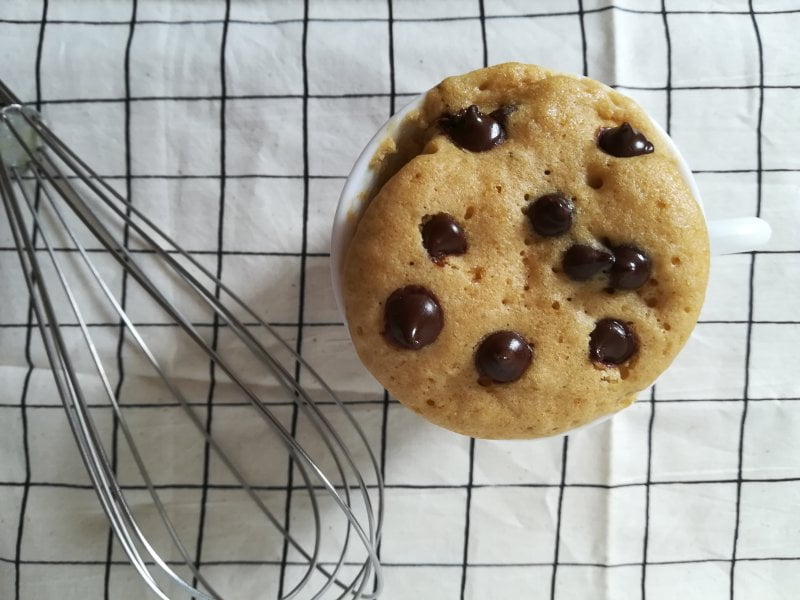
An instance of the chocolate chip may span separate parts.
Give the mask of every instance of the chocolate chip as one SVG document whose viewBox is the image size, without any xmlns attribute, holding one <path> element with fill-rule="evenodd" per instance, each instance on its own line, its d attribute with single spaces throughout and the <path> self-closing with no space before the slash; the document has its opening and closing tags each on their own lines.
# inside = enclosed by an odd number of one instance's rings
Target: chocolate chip
<svg viewBox="0 0 800 600">
<path fill-rule="evenodd" d="M 599 133 L 597 142 L 599 147 L 606 153 L 616 157 L 632 157 L 652 153 L 654 150 L 653 144 L 640 132 L 636 130 L 627 122 L 617 127 L 607 128 L 602 128 Z"/>
<path fill-rule="evenodd" d="M 607 365 L 616 365 L 624 363 L 637 351 L 638 345 L 636 337 L 632 330 L 620 320 L 607 318 L 597 322 L 594 329 L 590 335 L 589 348 L 589 358 L 595 362 Z"/>
<path fill-rule="evenodd" d="M 651 269 L 651 262 L 648 256 L 638 247 L 624 245 L 612 248 L 614 256 L 614 264 L 610 272 L 610 282 L 613 287 L 620 289 L 637 289 L 644 285 L 650 277 Z"/>
<path fill-rule="evenodd" d="M 475 366 L 481 376 L 479 380 L 480 384 L 497 383 L 507 383 L 515 381 L 520 378 L 530 365 L 533 357 L 533 348 L 523 336 L 513 331 L 498 331 L 489 335 L 480 342 L 475 354 Z"/>
<path fill-rule="evenodd" d="M 488 114 L 493 118 L 504 128 L 507 126 L 508 117 L 512 114 L 517 111 L 517 105 L 505 105 Z"/>
<path fill-rule="evenodd" d="M 440 127 L 455 144 L 467 150 L 474 152 L 481 152 L 489 150 L 501 144 L 505 138 L 505 133 L 499 121 L 495 117 L 480 112 L 476 105 L 472 105 L 467 108 L 461 110 L 454 114 L 444 114 L 439 121 Z"/>
<path fill-rule="evenodd" d="M 562 261 L 562 268 L 564 273 L 573 280 L 578 281 L 584 281 L 589 279 L 598 273 L 612 267 L 615 260 L 614 255 L 605 250 L 597 249 L 587 245 L 574 244 L 564 253 Z"/>
<path fill-rule="evenodd" d="M 442 266 L 444 257 L 450 255 L 461 255 L 467 251 L 467 241 L 465 233 L 462 227 L 450 214 L 440 213 L 424 219 L 421 230 L 423 244 L 432 260 Z"/>
<path fill-rule="evenodd" d="M 556 236 L 566 233 L 571 227 L 574 209 L 570 200 L 557 192 L 540 197 L 529 206 L 527 213 L 528 218 L 535 232 L 542 236 Z"/>
<path fill-rule="evenodd" d="M 443 328 L 443 313 L 438 301 L 432 292 L 421 286 L 411 285 L 395 290 L 386 301 L 384 317 L 385 321 L 384 335 L 387 340 L 400 347 L 408 349 L 417 350 L 434 342 Z"/>
</svg>

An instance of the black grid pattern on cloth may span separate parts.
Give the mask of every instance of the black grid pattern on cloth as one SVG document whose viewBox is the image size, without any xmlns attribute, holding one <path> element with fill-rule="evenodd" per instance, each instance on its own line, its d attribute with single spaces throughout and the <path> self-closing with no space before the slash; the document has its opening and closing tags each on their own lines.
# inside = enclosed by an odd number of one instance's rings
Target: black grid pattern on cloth
<svg viewBox="0 0 800 600">
<path fill-rule="evenodd" d="M 333 13 L 318 1 L 257 6 L 243 0 L 211 0 L 195 3 L 196 15 L 176 0 L 174 14 L 139 0 L 108 7 L 41 1 L 0 6 L 0 57 L 11 49 L 31 57 L 2 73 L 29 103 L 50 115 L 55 125 L 83 106 L 108 117 L 98 135 L 113 129 L 122 160 L 100 160 L 99 171 L 138 203 L 152 186 L 197 186 L 213 205 L 204 237 L 186 241 L 193 255 L 207 257 L 222 279 L 238 277 L 237 261 L 260 261 L 296 282 L 297 294 L 269 322 L 295 335 L 296 349 L 318 359 L 343 336 L 343 323 L 331 308 L 327 280 L 326 218 L 357 151 L 389 113 L 455 69 L 431 55 L 430 65 L 418 57 L 417 44 L 432 51 L 440 39 L 461 39 L 463 47 L 450 57 L 458 72 L 514 57 L 596 77 L 639 100 L 677 141 L 693 166 L 711 218 L 755 214 L 770 219 L 776 236 L 765 250 L 714 260 L 709 300 L 693 338 L 673 368 L 632 407 L 613 421 L 573 436 L 526 445 L 466 439 L 429 428 L 359 373 L 361 394 L 351 402 L 356 411 L 377 411 L 376 446 L 387 487 L 387 528 L 380 550 L 387 572 L 386 598 L 587 597 L 670 598 L 676 596 L 715 598 L 787 597 L 800 586 L 797 506 L 800 501 L 800 387 L 796 361 L 778 370 L 782 354 L 800 334 L 800 312 L 792 283 L 776 277 L 800 266 L 793 194 L 800 185 L 800 165 L 794 147 L 800 76 L 775 48 L 791 42 L 787 22 L 800 25 L 800 3 L 787 1 L 685 2 L 680 0 L 539 2 L 464 1 L 441 4 L 392 0 L 381 3 L 341 2 Z M 0 429 L 10 431 L 0 466 L 0 530 L 0 588 L 0 598 L 57 598 L 55 581 L 69 573 L 75 597 L 124 599 L 124 581 L 114 576 L 126 565 L 108 532 L 84 542 L 97 550 L 73 556 L 57 530 L 46 540 L 35 537 L 43 509 L 75 493 L 91 498 L 91 488 L 82 477 L 40 478 L 42 432 L 64 427 L 60 404 L 39 390 L 33 316 L 26 297 L 21 308 L 0 307 L 0 352 L 22 371 L 0 395 Z M 218 154 L 195 171 L 146 159 L 135 138 L 144 114 L 155 111 L 182 111 L 215 123 Z M 160 48 L 136 44 L 156 27 L 211 33 L 192 42 L 208 46 L 216 90 L 204 83 L 166 93 L 131 71 Z M 102 92 L 59 83 L 57 50 L 69 29 L 113 41 L 119 48 L 111 75 L 122 84 Z M 289 158 L 239 166 L 237 112 L 248 104 L 297 116 Z M 271 247 L 240 236 L 235 226 L 239 185 L 286 194 L 298 219 L 290 236 Z M 268 39 L 283 37 L 296 54 L 297 71 L 283 89 L 259 91 L 242 85 L 233 68 L 247 59 L 238 43 L 251 29 Z M 208 449 L 197 481 L 158 485 L 159 489 L 193 492 L 201 505 L 194 554 L 204 567 L 274 567 L 281 594 L 288 566 L 299 565 L 285 546 L 279 559 L 204 557 L 205 511 L 210 493 L 231 488 L 209 476 Z M 342 52 L 364 72 L 361 80 L 345 69 L 337 82 L 320 70 L 320 45 L 332 31 L 344 38 L 352 27 L 381 41 L 363 57 Z M 319 116 L 330 110 L 369 114 L 362 132 L 356 124 L 341 157 L 320 154 Z M 641 27 L 653 43 L 641 49 L 641 62 L 653 70 L 608 70 L 614 50 Z M 729 71 L 697 75 L 704 64 L 720 68 L 719 37 L 703 41 L 717 26 L 735 31 Z M 216 413 L 245 404 L 215 402 L 215 372 L 210 365 L 208 396 L 195 404 L 206 409 L 206 427 L 212 431 Z M 296 483 L 290 462 L 284 484 L 254 489 L 285 493 L 285 524 L 290 527 Z M 117 395 L 126 396 L 121 333 L 116 344 Z M 699 134 L 707 126 L 725 146 L 708 152 Z M 131 402 L 125 408 L 145 414 L 176 405 Z M 94 330 L 122 332 L 119 322 L 94 322 Z M 196 324 L 212 331 L 215 345 L 224 328 L 216 321 Z M 0 262 L 15 252 L 8 239 L 0 237 Z M 142 315 L 136 325 L 154 329 L 170 327 Z M 116 461 L 117 425 L 111 420 L 112 459 Z M 437 452 L 436 465 L 419 465 L 428 450 Z M 565 46 L 555 57 L 548 30 Z M 291 425 L 297 426 L 293 403 L 284 402 Z M 618 37 L 603 37 L 613 22 Z M 724 126 L 706 121 L 715 114 Z M 411 434 L 417 449 L 403 442 Z M 405 536 L 420 545 L 398 543 Z"/>
</svg>

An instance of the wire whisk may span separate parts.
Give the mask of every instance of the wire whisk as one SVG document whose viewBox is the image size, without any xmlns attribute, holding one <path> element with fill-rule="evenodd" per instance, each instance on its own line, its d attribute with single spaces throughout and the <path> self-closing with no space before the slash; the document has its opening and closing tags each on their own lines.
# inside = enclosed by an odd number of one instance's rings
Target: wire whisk
<svg viewBox="0 0 800 600">
<path fill-rule="evenodd" d="M 152 476 L 153 467 L 131 421 L 118 385 L 116 359 L 93 319 L 115 323 L 140 377 L 139 393 L 149 402 L 178 407 L 196 434 L 205 457 L 226 473 L 224 489 L 239 492 L 261 518 L 249 525 L 251 536 L 271 535 L 295 557 L 296 575 L 280 598 L 377 598 L 382 586 L 378 554 L 383 518 L 383 486 L 379 465 L 364 431 L 352 412 L 295 349 L 193 253 L 187 251 L 72 151 L 44 122 L 37 110 L 24 106 L 0 80 L 0 194 L 29 295 L 30 308 L 57 391 L 85 468 L 120 548 L 144 582 L 160 599 L 186 594 L 194 598 L 221 600 L 224 593 L 210 578 L 180 530 L 163 495 L 166 486 Z M 163 335 L 140 323 L 119 292 L 121 278 L 142 290 L 147 303 L 157 307 L 171 339 L 180 340 L 185 352 L 209 367 L 226 398 L 239 400 L 252 419 L 261 419 L 265 435 L 275 441 L 269 453 L 237 461 L 229 446 L 212 428 L 209 413 L 217 406 L 207 399 L 197 400 L 197 382 L 175 374 L 169 356 L 159 352 Z M 293 464 L 295 487 L 308 506 L 303 527 L 291 527 L 263 494 L 275 486 L 255 481 L 246 462 Z M 97 419 L 98 406 L 110 409 L 140 486 L 121 484 L 116 448 L 110 448 Z M 139 504 L 130 500 L 131 489 L 146 490 L 171 547 L 159 549 L 138 514 Z M 276 411 L 275 395 L 278 391 L 295 412 L 291 424 Z M 298 419 L 311 433 L 312 444 L 298 442 Z M 210 315 L 213 327 L 198 321 L 198 313 Z"/>
</svg>

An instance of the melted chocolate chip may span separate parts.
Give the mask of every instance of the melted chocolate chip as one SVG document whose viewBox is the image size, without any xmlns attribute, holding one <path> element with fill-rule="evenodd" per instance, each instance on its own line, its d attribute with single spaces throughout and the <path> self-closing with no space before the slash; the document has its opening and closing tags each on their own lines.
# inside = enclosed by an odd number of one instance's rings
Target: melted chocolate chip
<svg viewBox="0 0 800 600">
<path fill-rule="evenodd" d="M 411 285 L 395 290 L 386 301 L 385 310 L 385 326 L 384 335 L 388 341 L 402 348 L 417 350 L 434 342 L 443 328 L 443 312 L 434 294 L 422 286 L 415 286 Z"/>
<path fill-rule="evenodd" d="M 562 261 L 562 268 L 564 273 L 573 280 L 578 281 L 584 281 L 589 279 L 600 272 L 609 269 L 613 265 L 615 260 L 614 255 L 607 251 L 580 244 L 574 244 L 564 254 Z"/>
<path fill-rule="evenodd" d="M 450 255 L 461 255 L 467 251 L 467 240 L 463 227 L 450 215 L 443 212 L 427 218 L 422 224 L 421 231 L 423 244 L 432 260 L 442 266 L 444 257 Z"/>
<path fill-rule="evenodd" d="M 517 111 L 517 105 L 505 105 L 488 114 L 493 118 L 504 128 L 507 126 L 508 117 L 512 114 Z"/>
<path fill-rule="evenodd" d="M 632 330 L 620 320 L 607 318 L 597 322 L 594 329 L 590 335 L 589 348 L 589 358 L 595 362 L 607 365 L 619 365 L 628 360 L 639 349 L 636 337 Z"/>
<path fill-rule="evenodd" d="M 535 232 L 542 236 L 556 236 L 566 233 L 571 227 L 574 209 L 570 200 L 558 193 L 541 196 L 528 207 L 527 216 Z"/>
<path fill-rule="evenodd" d="M 637 289 L 641 287 L 646 283 L 650 276 L 651 270 L 651 262 L 649 258 L 643 251 L 636 247 L 632 246 L 619 246 L 612 249 L 614 256 L 614 264 L 610 272 L 610 282 L 613 287 L 620 289 Z"/>
<path fill-rule="evenodd" d="M 495 117 L 480 112 L 476 105 L 472 105 L 467 108 L 461 110 L 454 114 L 444 114 L 439 121 L 440 127 L 455 144 L 467 150 L 474 152 L 481 152 L 489 150 L 502 143 L 505 138 L 505 133 L 499 121 Z"/>
<path fill-rule="evenodd" d="M 520 378 L 529 366 L 533 358 L 533 348 L 523 336 L 513 331 L 496 331 L 482 340 L 475 353 L 475 366 L 481 376 L 478 382 L 484 385 L 491 383 L 507 383 L 515 381 Z"/>
<path fill-rule="evenodd" d="M 627 122 L 617 127 L 600 129 L 597 142 L 599 147 L 606 153 L 616 157 L 632 157 L 652 153 L 654 150 L 653 144 L 640 132 L 636 130 Z"/>
</svg>

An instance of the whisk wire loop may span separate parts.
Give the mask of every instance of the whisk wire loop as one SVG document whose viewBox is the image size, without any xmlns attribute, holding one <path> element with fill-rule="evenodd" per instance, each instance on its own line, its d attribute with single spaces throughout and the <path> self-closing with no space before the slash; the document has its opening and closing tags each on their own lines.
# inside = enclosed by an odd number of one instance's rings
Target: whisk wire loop
<svg viewBox="0 0 800 600">
<path fill-rule="evenodd" d="M 114 534 L 134 569 L 159 598 L 169 599 L 160 575 L 193 597 L 214 600 L 223 598 L 191 557 L 149 471 L 120 402 L 64 263 L 54 237 L 62 237 L 97 287 L 127 335 L 208 446 L 268 522 L 303 559 L 304 573 L 281 599 L 298 598 L 302 593 L 320 599 L 335 585 L 339 598 L 378 598 L 383 583 L 377 553 L 383 522 L 383 486 L 379 464 L 357 419 L 326 382 L 278 332 L 243 301 L 234 291 L 101 177 L 51 131 L 36 112 L 22 105 L 0 80 L 0 191 L 49 367 L 81 457 Z M 144 335 L 114 293 L 87 247 L 66 214 L 76 217 L 107 254 L 129 275 L 246 399 L 286 451 L 300 475 L 309 500 L 314 532 L 310 550 L 276 517 L 242 471 L 226 453 L 145 339 Z M 201 587 L 187 583 L 151 543 L 129 503 L 105 449 L 64 335 L 52 291 L 59 287 L 77 325 L 109 406 L 112 410 L 142 481 L 181 561 Z M 227 356 L 209 343 L 189 317 L 156 283 L 137 257 L 141 251 L 157 257 L 159 267 L 190 292 L 191 298 L 213 313 L 215 319 L 280 385 L 306 417 L 341 483 L 336 485 L 312 454 L 292 435 Z M 305 387 L 255 334 L 256 330 L 265 331 L 318 386 L 324 397 L 342 413 L 366 456 L 367 464 L 377 488 L 376 504 L 353 450 Z M 324 523 L 318 495 L 320 491 L 332 500 L 344 519 L 343 541 L 331 568 L 321 560 Z M 365 555 L 360 563 L 347 563 L 353 532 Z M 345 564 L 360 566 L 350 581 L 342 581 L 340 575 Z M 44 250 L 53 274 L 46 273 L 37 253 Z M 309 592 L 315 572 L 324 578 L 316 590 Z M 124 227 L 124 242 L 112 232 L 113 225 Z M 130 249 L 129 232 L 144 249 Z M 355 512 L 357 498 L 366 518 L 366 524 Z M 30 192 L 26 184 L 33 183 L 44 202 Z M 245 314 L 246 323 L 234 314 L 233 308 Z M 42 240 L 43 248 L 36 247 L 37 235 Z"/>
</svg>

